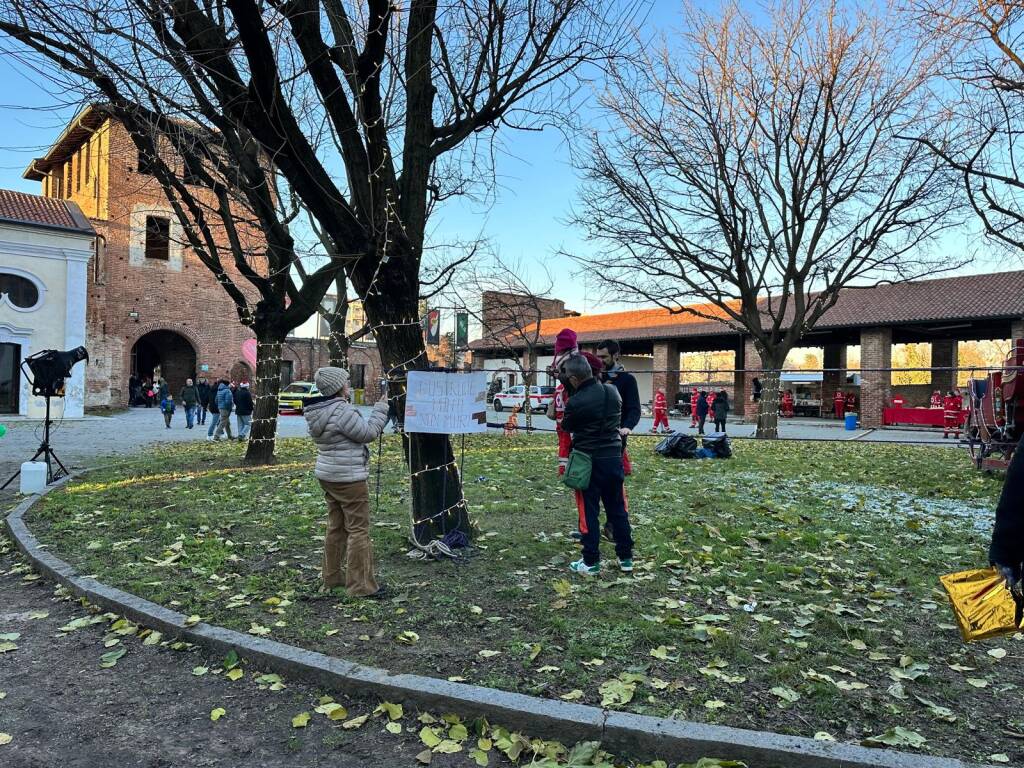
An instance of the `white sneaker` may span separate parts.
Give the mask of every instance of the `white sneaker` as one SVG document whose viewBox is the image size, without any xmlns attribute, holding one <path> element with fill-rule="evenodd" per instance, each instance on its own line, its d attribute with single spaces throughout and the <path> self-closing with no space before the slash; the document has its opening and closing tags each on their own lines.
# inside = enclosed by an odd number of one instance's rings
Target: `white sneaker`
<svg viewBox="0 0 1024 768">
<path fill-rule="evenodd" d="M 214 441 L 214 437 L 211 435 L 207 435 L 206 438 L 207 441 Z"/>
</svg>

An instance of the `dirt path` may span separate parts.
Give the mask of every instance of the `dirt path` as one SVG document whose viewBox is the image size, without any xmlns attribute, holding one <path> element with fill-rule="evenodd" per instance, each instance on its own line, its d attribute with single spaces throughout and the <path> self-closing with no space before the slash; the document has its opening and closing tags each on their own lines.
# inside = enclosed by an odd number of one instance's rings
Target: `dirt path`
<svg viewBox="0 0 1024 768">
<path fill-rule="evenodd" d="M 262 768 L 329 766 L 333 768 L 418 765 L 414 756 L 424 749 L 415 734 L 419 725 L 409 716 L 401 736 L 385 732 L 382 718 L 372 718 L 358 729 L 346 730 L 313 711 L 317 698 L 326 692 L 286 680 L 281 691 L 259 690 L 253 678 L 259 671 L 246 669 L 244 678 L 234 683 L 212 672 L 221 667 L 221 659 L 209 659 L 197 650 L 175 651 L 158 645 L 146 646 L 135 636 L 120 637 L 117 645 L 104 647 L 105 638 L 115 639 L 106 621 L 65 633 L 58 629 L 89 613 L 76 602 L 55 598 L 53 585 L 33 576 L 5 538 L 0 538 L 0 649 L 12 641 L 18 648 L 0 654 L 0 765 L 10 768 L 97 768 L 145 768 L 255 766 Z M 345 698 L 334 692 L 334 698 L 348 709 L 350 718 L 371 712 L 376 703 Z M 435 755 L 433 766 L 467 766 L 476 764 L 465 755 Z M 100 668 L 101 655 L 124 647 L 127 652 L 111 668 Z M 307 728 L 293 729 L 291 719 L 304 710 L 312 714 Z M 209 713 L 219 706 L 227 713 L 214 723 Z M 211 672 L 195 677 L 193 668 L 207 666 Z"/>
</svg>

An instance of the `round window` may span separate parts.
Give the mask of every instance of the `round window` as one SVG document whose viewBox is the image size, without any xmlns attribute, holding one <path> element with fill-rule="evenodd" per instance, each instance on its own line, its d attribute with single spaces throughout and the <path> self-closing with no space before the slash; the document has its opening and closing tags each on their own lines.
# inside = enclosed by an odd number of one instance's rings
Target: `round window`
<svg viewBox="0 0 1024 768">
<path fill-rule="evenodd" d="M 7 273 L 0 273 L 0 298 L 5 297 L 16 307 L 22 309 L 29 309 L 35 307 L 39 301 L 39 289 L 31 280 L 19 275 Z"/>
</svg>

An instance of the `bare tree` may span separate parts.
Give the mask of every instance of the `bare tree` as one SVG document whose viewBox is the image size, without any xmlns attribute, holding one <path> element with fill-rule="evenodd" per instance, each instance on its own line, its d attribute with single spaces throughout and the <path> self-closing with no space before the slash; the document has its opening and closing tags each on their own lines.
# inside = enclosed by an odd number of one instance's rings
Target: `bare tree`
<svg viewBox="0 0 1024 768">
<path fill-rule="evenodd" d="M 98 89 L 103 83 L 126 101 L 158 103 L 177 115 L 184 100 L 211 130 L 239 135 L 239 144 L 227 143 L 231 163 L 253 162 L 253 151 L 266 156 L 332 243 L 354 291 L 365 305 L 399 409 L 404 407 L 406 372 L 427 366 L 418 310 L 425 227 L 435 203 L 494 177 L 478 141 L 490 139 L 500 125 L 533 129 L 570 115 L 581 72 L 622 54 L 625 28 L 638 6 L 601 0 L 457 0 L 441 6 L 434 0 L 411 0 L 402 6 L 386 0 L 208 0 L 0 0 L 0 30 Z M 448 435 L 407 435 L 415 538 L 421 542 L 454 528 L 472 532 Z"/>
<path fill-rule="evenodd" d="M 943 90 L 947 130 L 940 136 L 928 136 L 908 129 L 907 134 L 922 143 L 959 174 L 971 206 L 990 238 L 1022 255 L 1024 251 L 1024 176 L 1020 173 L 1021 144 L 1024 139 L 1024 4 L 1015 0 L 911 0 L 908 9 L 912 22 L 929 31 L 943 62 L 942 72 L 948 86 Z"/>
<path fill-rule="evenodd" d="M 537 269 L 528 270 L 521 262 L 505 262 L 496 257 L 486 264 L 466 270 L 458 282 L 456 291 L 461 304 L 481 328 L 481 338 L 491 350 L 498 350 L 506 357 L 513 360 L 525 387 L 525 426 L 532 430 L 531 388 L 537 383 L 538 349 L 545 342 L 540 333 L 540 321 L 550 314 L 546 311 L 550 304 L 554 281 L 547 269 L 539 284 L 535 279 Z"/>
<path fill-rule="evenodd" d="M 602 102 L 613 127 L 592 139 L 588 156 L 581 161 L 586 177 L 576 221 L 601 248 L 596 255 L 576 258 L 619 299 L 630 298 L 721 322 L 751 337 L 759 357 L 765 391 L 759 405 L 757 436 L 776 437 L 779 373 L 787 354 L 836 301 L 841 289 L 886 280 L 905 280 L 937 271 L 924 246 L 952 221 L 955 202 L 945 168 L 921 146 L 896 138 L 907 125 L 921 126 L 930 114 L 926 84 L 933 66 L 885 10 L 846 11 L 836 2 L 777 0 L 758 15 L 729 0 L 715 14 L 687 7 L 687 30 L 674 45 L 664 44 L 636 67 L 615 67 Z"/>
</svg>

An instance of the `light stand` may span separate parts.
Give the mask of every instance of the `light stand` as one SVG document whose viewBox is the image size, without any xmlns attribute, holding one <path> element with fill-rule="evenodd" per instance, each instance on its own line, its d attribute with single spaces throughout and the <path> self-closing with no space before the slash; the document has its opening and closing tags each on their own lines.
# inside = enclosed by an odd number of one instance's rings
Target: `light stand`
<svg viewBox="0 0 1024 768">
<path fill-rule="evenodd" d="M 35 396 L 44 396 L 45 405 L 44 434 L 40 445 L 30 461 L 35 461 L 42 455 L 47 467 L 47 485 L 70 474 L 68 470 L 50 446 L 51 418 L 51 398 L 55 396 L 64 397 L 64 379 L 70 375 L 72 366 L 80 360 L 88 360 L 88 354 L 84 347 L 79 347 L 74 350 L 59 352 L 52 350 L 45 350 L 30 356 L 21 362 L 21 368 Z M 22 472 L 20 468 L 0 486 L 0 490 L 6 489 Z M 59 467 L 59 471 L 55 473 L 53 463 Z"/>
</svg>

